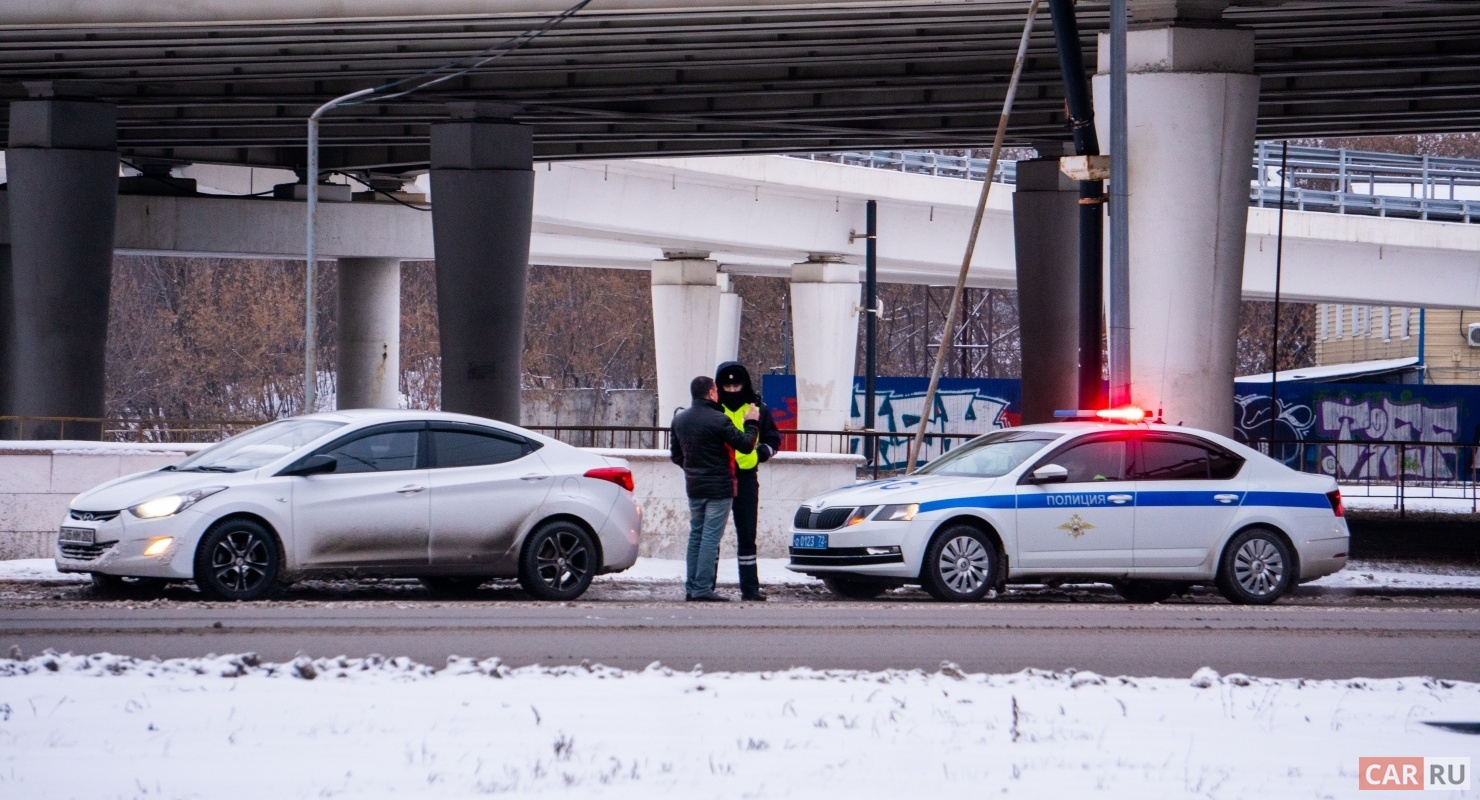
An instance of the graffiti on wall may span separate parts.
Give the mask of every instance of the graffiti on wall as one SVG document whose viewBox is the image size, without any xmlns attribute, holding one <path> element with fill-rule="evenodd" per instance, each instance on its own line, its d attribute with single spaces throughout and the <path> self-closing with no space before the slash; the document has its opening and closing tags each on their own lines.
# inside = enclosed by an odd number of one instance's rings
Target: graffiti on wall
<svg viewBox="0 0 1480 800">
<path fill-rule="evenodd" d="M 979 388 L 938 390 L 926 427 L 927 432 L 977 435 L 1011 426 L 1017 422 L 1017 415 L 1009 412 L 1010 400 Z M 926 392 L 922 390 L 888 390 L 876 391 L 876 430 L 901 433 L 901 435 L 880 438 L 880 467 L 890 469 L 903 468 L 908 458 L 909 443 L 922 418 Z M 918 459 L 919 463 L 925 463 L 949 450 L 953 441 L 927 441 Z M 861 386 L 855 386 L 851 425 L 861 428 L 863 424 L 864 393 Z M 850 450 L 855 453 L 863 453 L 862 440 L 855 438 L 850 440 Z"/>
</svg>

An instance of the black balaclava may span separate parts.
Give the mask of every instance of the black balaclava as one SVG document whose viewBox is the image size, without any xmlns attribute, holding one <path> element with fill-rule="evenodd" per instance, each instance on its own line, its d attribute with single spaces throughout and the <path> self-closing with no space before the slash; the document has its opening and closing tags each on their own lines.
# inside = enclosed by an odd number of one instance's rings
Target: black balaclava
<svg viewBox="0 0 1480 800">
<path fill-rule="evenodd" d="M 721 364 L 717 370 L 715 377 L 716 384 L 719 388 L 719 401 L 725 407 L 733 411 L 748 403 L 753 403 L 757 400 L 748 372 L 743 365 L 735 361 L 728 361 Z M 724 388 L 726 384 L 738 382 L 742 387 L 739 392 L 732 393 L 726 392 Z"/>
</svg>

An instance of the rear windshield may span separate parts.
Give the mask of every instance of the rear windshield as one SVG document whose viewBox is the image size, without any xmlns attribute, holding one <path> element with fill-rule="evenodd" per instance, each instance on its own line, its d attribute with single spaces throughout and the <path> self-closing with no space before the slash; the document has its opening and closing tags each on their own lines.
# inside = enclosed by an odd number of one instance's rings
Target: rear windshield
<svg viewBox="0 0 1480 800">
<path fill-rule="evenodd" d="M 1002 476 L 1016 468 L 1050 443 L 1059 439 L 1061 435 L 1040 431 L 1018 431 L 1006 430 L 985 435 L 956 448 L 918 470 L 917 474 L 926 474 L 991 478 Z"/>
<path fill-rule="evenodd" d="M 200 452 L 175 466 L 175 471 L 237 472 L 259 468 L 280 458 L 348 423 L 327 420 L 296 418 L 276 421 L 230 438 Z"/>
</svg>

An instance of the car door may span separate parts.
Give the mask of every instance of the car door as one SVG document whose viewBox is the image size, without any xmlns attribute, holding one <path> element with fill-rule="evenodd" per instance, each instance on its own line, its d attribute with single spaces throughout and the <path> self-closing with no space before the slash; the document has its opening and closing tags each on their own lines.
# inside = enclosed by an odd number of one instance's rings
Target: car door
<svg viewBox="0 0 1480 800">
<path fill-rule="evenodd" d="M 1017 488 L 1017 523 L 1018 555 L 1015 567 L 1032 572 L 1128 572 L 1132 565 L 1133 534 L 1135 522 L 1135 483 L 1128 479 L 1132 466 L 1127 432 L 1119 431 L 1081 436 L 1035 462 Z M 1051 463 L 1067 469 L 1067 481 L 1036 485 L 1028 482 L 1033 471 Z"/>
<path fill-rule="evenodd" d="M 537 444 L 511 433 L 474 425 L 434 424 L 431 431 L 433 466 L 430 474 L 432 527 L 431 564 L 445 566 L 492 565 L 508 554 L 523 522 L 540 507 L 554 484 L 553 474 L 536 452 Z"/>
<path fill-rule="evenodd" d="M 425 462 L 425 423 L 396 423 L 356 432 L 315 452 L 336 458 L 335 472 L 295 478 L 292 496 L 296 550 L 301 564 L 308 567 L 387 567 L 426 566 L 428 559 L 430 524 L 429 480 Z"/>
<path fill-rule="evenodd" d="M 1137 492 L 1134 565 L 1138 574 L 1150 574 L 1202 566 L 1223 540 L 1242 503 L 1246 481 L 1238 477 L 1244 460 L 1200 438 L 1184 434 L 1149 432 L 1140 437 L 1135 475 Z"/>
</svg>

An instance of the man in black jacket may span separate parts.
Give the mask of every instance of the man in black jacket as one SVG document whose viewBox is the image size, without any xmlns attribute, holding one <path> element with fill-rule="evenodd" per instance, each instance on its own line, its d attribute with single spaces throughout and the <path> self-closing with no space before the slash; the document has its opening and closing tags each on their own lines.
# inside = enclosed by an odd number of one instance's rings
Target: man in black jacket
<svg viewBox="0 0 1480 800">
<path fill-rule="evenodd" d="M 720 541 L 735 493 L 735 465 L 732 453 L 750 453 L 754 450 L 759 430 L 758 411 L 753 409 L 743 417 L 743 428 L 737 428 L 719 404 L 715 382 L 707 376 L 698 376 L 691 383 L 692 406 L 673 418 L 670 440 L 671 460 L 684 468 L 691 517 L 687 556 L 686 599 L 690 601 L 725 601 L 729 599 L 714 592 Z"/>
<path fill-rule="evenodd" d="M 747 454 L 736 452 L 734 458 L 736 469 L 736 493 L 732 508 L 738 538 L 737 551 L 741 597 L 748 601 L 765 601 L 766 597 L 761 588 L 758 575 L 756 542 L 759 492 L 758 465 L 770 459 L 781 446 L 781 438 L 769 408 L 758 400 L 747 370 L 738 361 L 728 361 L 720 364 L 715 377 L 720 405 L 737 429 L 742 428 L 742 419 L 753 411 L 758 413 L 759 439 L 754 452 Z"/>
</svg>

